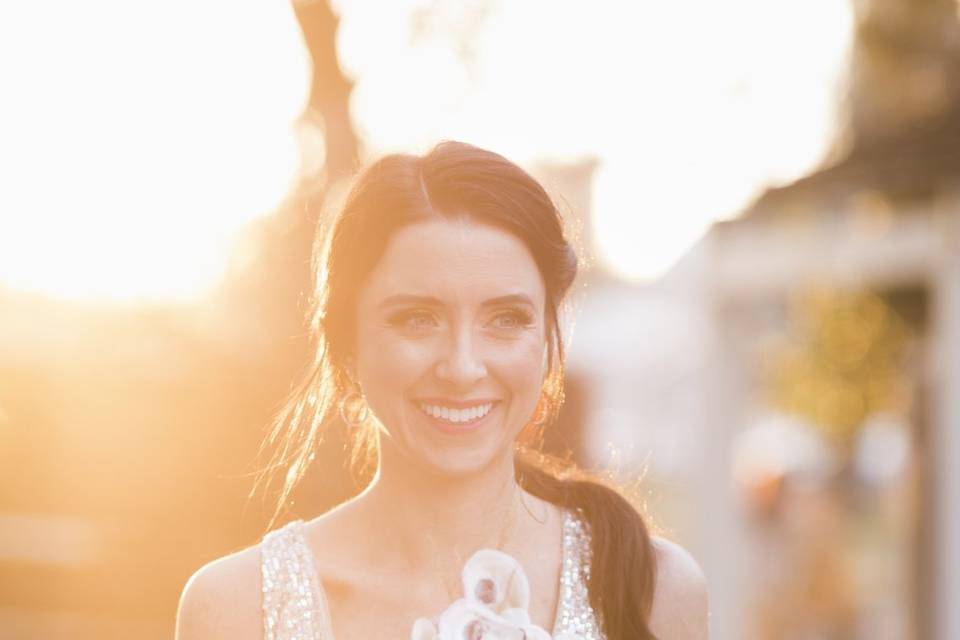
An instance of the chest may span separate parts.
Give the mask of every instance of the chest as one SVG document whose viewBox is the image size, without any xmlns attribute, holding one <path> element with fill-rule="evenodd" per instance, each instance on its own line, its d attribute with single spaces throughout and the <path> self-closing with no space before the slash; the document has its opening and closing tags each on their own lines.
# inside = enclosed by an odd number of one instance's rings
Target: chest
<svg viewBox="0 0 960 640">
<path fill-rule="evenodd" d="M 384 575 L 351 576 L 348 580 L 327 575 L 321 577 L 328 607 L 325 613 L 329 620 L 333 638 L 337 640 L 366 640 L 370 638 L 390 638 L 407 639 L 417 617 L 430 617 L 443 611 L 459 593 L 452 594 L 442 588 L 439 581 L 428 576 L 414 579 L 410 576 L 393 577 Z M 558 549 L 556 553 L 535 556 L 522 563 L 530 585 L 531 598 L 528 609 L 532 622 L 549 632 L 553 630 L 558 617 L 558 605 L 561 599 L 562 558 Z"/>
<path fill-rule="evenodd" d="M 425 587 L 423 581 L 410 575 L 396 576 L 368 573 L 325 571 L 331 563 L 318 562 L 304 536 L 301 521 L 295 521 L 266 535 L 261 546 L 263 628 L 265 640 L 350 640 L 376 638 L 409 638 L 415 618 L 439 613 L 449 605 L 449 596 L 438 592 L 436 585 Z M 525 554 L 521 562 L 530 582 L 531 599 L 528 610 L 533 622 L 553 634 L 564 632 L 579 634 L 584 640 L 604 640 L 595 612 L 589 606 L 587 586 L 590 570 L 589 536 L 579 519 L 564 513 L 562 545 L 545 544 L 545 559 L 536 560 Z"/>
</svg>

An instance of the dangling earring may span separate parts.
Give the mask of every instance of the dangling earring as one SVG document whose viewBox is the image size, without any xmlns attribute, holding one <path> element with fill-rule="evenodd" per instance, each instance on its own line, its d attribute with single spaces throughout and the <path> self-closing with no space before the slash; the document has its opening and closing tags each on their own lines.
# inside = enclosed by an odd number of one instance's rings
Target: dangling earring
<svg viewBox="0 0 960 640">
<path fill-rule="evenodd" d="M 365 401 L 363 395 L 356 391 L 350 391 L 341 401 L 339 407 L 340 415 L 343 421 L 351 430 L 359 427 L 365 423 L 369 414 L 369 408 Z M 356 408 L 350 406 L 358 402 L 362 403 L 362 409 L 358 417 L 351 415 L 350 410 Z"/>
</svg>

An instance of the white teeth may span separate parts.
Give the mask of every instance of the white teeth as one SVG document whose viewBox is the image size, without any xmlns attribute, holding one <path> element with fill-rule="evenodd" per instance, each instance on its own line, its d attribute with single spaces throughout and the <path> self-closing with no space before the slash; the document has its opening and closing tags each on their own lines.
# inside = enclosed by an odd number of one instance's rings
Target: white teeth
<svg viewBox="0 0 960 640">
<path fill-rule="evenodd" d="M 465 409 L 459 409 L 429 405 L 420 402 L 419 406 L 424 412 L 433 417 L 443 419 L 455 423 L 467 422 L 485 416 L 493 406 L 493 403 L 488 403 Z"/>
</svg>

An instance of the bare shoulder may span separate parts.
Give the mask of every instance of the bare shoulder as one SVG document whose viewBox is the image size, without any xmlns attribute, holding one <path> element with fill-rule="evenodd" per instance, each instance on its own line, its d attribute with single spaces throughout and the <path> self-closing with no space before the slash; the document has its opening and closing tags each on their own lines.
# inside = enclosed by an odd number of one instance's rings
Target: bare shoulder
<svg viewBox="0 0 960 640">
<path fill-rule="evenodd" d="M 259 544 L 206 563 L 190 577 L 183 590 L 178 607 L 176 627 L 176 640 L 222 639 L 257 640 L 262 639 L 260 552 Z"/>
<path fill-rule="evenodd" d="M 706 640 L 708 636 L 709 607 L 705 575 L 697 562 L 689 552 L 679 545 L 664 538 L 653 537 L 652 542 L 656 552 L 657 574 L 650 623 L 651 630 L 659 640 Z"/>
</svg>

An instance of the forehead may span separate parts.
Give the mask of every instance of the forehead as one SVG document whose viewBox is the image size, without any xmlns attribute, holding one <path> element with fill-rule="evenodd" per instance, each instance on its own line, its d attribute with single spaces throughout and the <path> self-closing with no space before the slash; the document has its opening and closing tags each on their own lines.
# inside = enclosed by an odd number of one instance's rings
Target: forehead
<svg viewBox="0 0 960 640">
<path fill-rule="evenodd" d="M 538 305 L 542 304 L 544 296 L 543 280 L 531 253 L 521 240 L 507 231 L 467 219 L 434 218 L 403 227 L 392 235 L 380 260 L 369 276 L 360 294 L 361 302 L 377 302 L 380 298 L 397 294 L 428 295 L 451 301 L 466 301 L 515 293 L 525 293 Z"/>
</svg>

